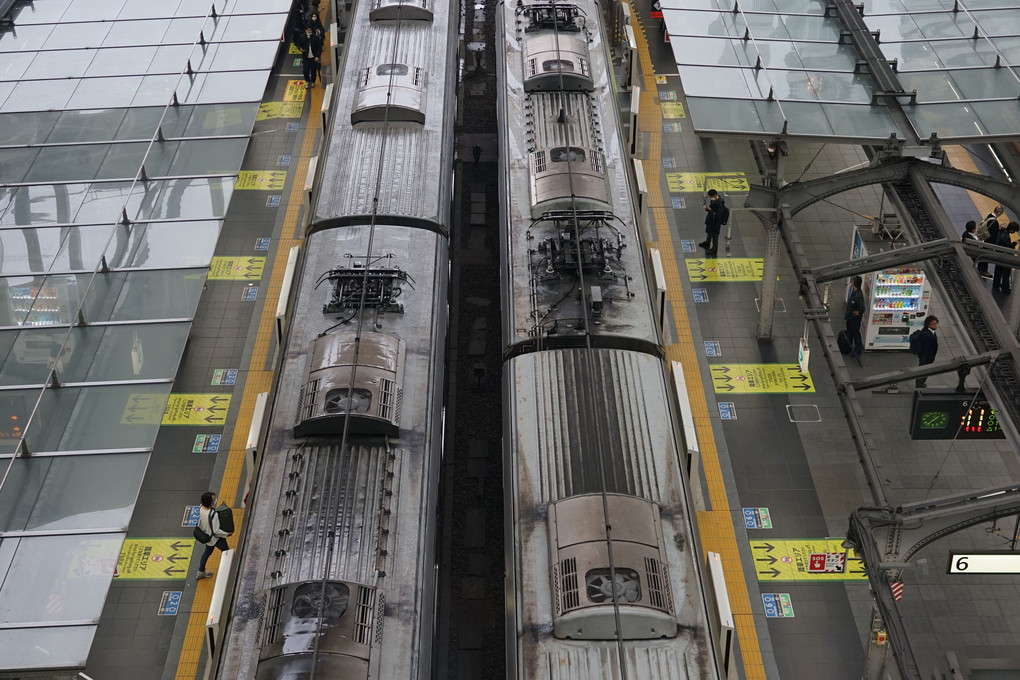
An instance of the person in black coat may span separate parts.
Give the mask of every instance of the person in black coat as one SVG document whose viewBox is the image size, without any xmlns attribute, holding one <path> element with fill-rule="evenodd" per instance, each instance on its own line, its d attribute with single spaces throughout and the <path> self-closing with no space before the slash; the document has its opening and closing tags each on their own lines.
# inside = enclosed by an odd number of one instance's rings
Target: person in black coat
<svg viewBox="0 0 1020 680">
<path fill-rule="evenodd" d="M 970 220 L 965 225 L 965 229 L 961 235 L 961 240 L 964 242 L 971 240 L 977 241 L 978 239 L 975 233 L 977 224 L 974 220 Z"/>
<path fill-rule="evenodd" d="M 706 255 L 713 256 L 717 253 L 718 239 L 723 221 L 722 219 L 725 209 L 725 199 L 719 195 L 716 190 L 712 189 L 707 192 L 710 203 L 704 207 L 707 213 L 705 222 L 706 228 L 706 240 L 698 245 L 706 250 Z"/>
<path fill-rule="evenodd" d="M 303 73 L 307 89 L 314 86 L 320 62 L 323 46 L 323 40 L 321 36 L 314 33 L 311 26 L 306 26 L 303 34 L 300 35 L 296 43 L 301 51 L 302 57 Z"/>
<path fill-rule="evenodd" d="M 997 289 L 1007 294 L 1011 292 L 1011 286 L 1010 282 L 1011 268 L 1008 266 L 996 263 L 995 267 L 992 288 Z M 1020 227 L 1016 222 L 1010 222 L 1007 228 L 1001 228 L 996 231 L 996 240 L 993 244 L 1008 248 L 1016 248 L 1010 235 L 1017 231 Z"/>
<path fill-rule="evenodd" d="M 863 317 L 866 307 L 863 293 L 861 289 L 863 281 L 860 276 L 854 276 L 851 283 L 852 287 L 847 300 L 845 319 L 845 326 L 847 337 L 850 342 L 852 355 L 860 362 L 860 356 L 864 349 L 861 331 Z"/>
<path fill-rule="evenodd" d="M 936 333 L 939 323 L 938 317 L 930 314 L 925 320 L 923 328 L 918 333 L 916 341 L 918 364 L 920 366 L 928 365 L 934 363 L 938 349 L 938 341 Z M 923 388 L 926 383 L 926 377 L 917 378 L 915 384 L 917 388 Z"/>
</svg>

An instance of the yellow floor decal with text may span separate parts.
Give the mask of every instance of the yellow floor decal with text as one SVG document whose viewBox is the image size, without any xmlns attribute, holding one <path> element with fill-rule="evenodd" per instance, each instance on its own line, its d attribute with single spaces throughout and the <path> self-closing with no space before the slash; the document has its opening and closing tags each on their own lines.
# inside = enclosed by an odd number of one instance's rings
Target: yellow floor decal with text
<svg viewBox="0 0 1020 680">
<path fill-rule="evenodd" d="M 662 104 L 661 103 L 662 111 L 662 117 L 665 119 L 674 119 L 687 118 L 682 103 L 674 102 L 667 102 Z"/>
<path fill-rule="evenodd" d="M 283 190 L 286 179 L 287 171 L 240 171 L 234 188 L 238 190 L 256 190 L 279 191 Z"/>
<path fill-rule="evenodd" d="M 303 107 L 303 100 L 299 101 L 275 102 L 267 102 L 260 105 L 256 120 L 259 121 L 268 119 L 285 118 L 301 118 Z"/>
<path fill-rule="evenodd" d="M 749 192 L 749 183 L 745 173 L 741 172 L 677 172 L 675 173 L 666 173 L 668 190 L 672 193 L 694 192 L 703 193 L 710 189 L 727 192 L 744 193 Z"/>
<path fill-rule="evenodd" d="M 190 538 L 130 538 L 125 540 L 118 560 L 116 578 L 123 580 L 138 580 L 169 579 L 182 580 L 186 578 L 190 561 L 193 554 L 196 541 Z"/>
<path fill-rule="evenodd" d="M 284 102 L 303 102 L 305 98 L 307 91 L 304 80 L 289 80 L 283 98 Z"/>
<path fill-rule="evenodd" d="M 690 280 L 699 282 L 708 281 L 761 281 L 763 274 L 763 258 L 691 258 L 685 260 L 688 275 Z"/>
<path fill-rule="evenodd" d="M 210 280 L 239 280 L 260 279 L 263 273 L 266 257 L 218 256 L 212 258 L 209 273 L 207 277 Z"/>
<path fill-rule="evenodd" d="M 714 391 L 731 394 L 746 393 L 781 393 L 814 392 L 813 384 L 809 374 L 801 372 L 798 364 L 714 364 L 710 366 Z"/>
<path fill-rule="evenodd" d="M 749 541 L 757 575 L 758 581 L 867 581 L 867 576 L 862 562 L 853 550 L 847 550 L 842 547 L 842 538 L 822 539 L 781 539 Z"/>
<path fill-rule="evenodd" d="M 224 425 L 231 401 L 231 394 L 175 394 L 170 395 L 162 421 L 162 425 L 178 425 L 211 426 Z"/>
</svg>

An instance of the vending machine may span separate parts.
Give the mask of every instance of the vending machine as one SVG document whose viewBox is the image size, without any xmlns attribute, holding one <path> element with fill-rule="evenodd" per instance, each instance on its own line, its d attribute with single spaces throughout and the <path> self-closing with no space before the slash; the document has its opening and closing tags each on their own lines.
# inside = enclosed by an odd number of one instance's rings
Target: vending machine
<svg viewBox="0 0 1020 680">
<path fill-rule="evenodd" d="M 931 290 L 922 269 L 915 267 L 897 267 L 874 272 L 862 276 L 863 282 L 862 289 L 867 307 L 862 324 L 862 334 L 865 350 L 909 350 L 909 335 L 915 330 L 921 329 L 928 312 Z M 855 259 L 895 247 L 895 242 L 875 237 L 871 225 L 855 227 L 850 258 Z"/>
</svg>

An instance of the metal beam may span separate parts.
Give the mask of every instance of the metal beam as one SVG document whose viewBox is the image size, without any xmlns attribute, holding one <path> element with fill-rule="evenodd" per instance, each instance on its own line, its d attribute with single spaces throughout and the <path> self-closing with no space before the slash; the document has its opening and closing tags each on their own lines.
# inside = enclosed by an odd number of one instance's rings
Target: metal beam
<svg viewBox="0 0 1020 680">
<path fill-rule="evenodd" d="M 858 391 L 868 390 L 923 377 L 928 377 L 945 373 L 986 365 L 993 362 L 1005 353 L 1004 351 L 993 351 L 956 357 L 949 361 L 909 368 L 888 372 L 854 380 L 849 383 Z"/>
<path fill-rule="evenodd" d="M 836 280 L 855 275 L 903 265 L 934 257 L 953 254 L 954 249 L 947 238 L 939 240 L 895 248 L 888 251 L 867 255 L 859 258 L 810 269 L 816 281 L 821 282 Z"/>
</svg>

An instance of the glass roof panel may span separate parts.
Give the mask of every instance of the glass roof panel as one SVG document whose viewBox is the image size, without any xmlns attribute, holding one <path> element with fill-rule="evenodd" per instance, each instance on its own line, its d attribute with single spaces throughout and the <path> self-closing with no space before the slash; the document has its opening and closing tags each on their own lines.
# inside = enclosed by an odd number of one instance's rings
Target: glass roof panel
<svg viewBox="0 0 1020 680">
<path fill-rule="evenodd" d="M 34 54 L 34 58 L 23 76 L 27 79 L 58 77 L 81 77 L 85 73 L 98 50 L 87 49 L 85 50 L 64 50 L 40 52 Z"/>
<path fill-rule="evenodd" d="M 908 72 L 898 74 L 898 78 L 905 91 L 917 90 L 917 102 L 929 102 L 959 100 L 964 98 L 951 73 L 947 71 L 928 71 L 926 72 Z"/>
<path fill-rule="evenodd" d="M 21 79 L 31 64 L 36 53 L 28 52 L 9 52 L 7 53 L 0 53 L 0 81 L 17 81 Z"/>
<path fill-rule="evenodd" d="M 38 158 L 25 179 L 29 182 L 89 180 L 94 179 L 109 149 L 108 145 L 79 145 L 77 146 L 67 146 L 45 147 L 39 150 Z"/>
<path fill-rule="evenodd" d="M 1020 95 L 1020 82 L 1015 74 L 1006 68 L 994 69 L 970 69 L 953 71 L 952 76 L 963 98 L 971 100 L 979 99 L 1010 98 L 1015 101 Z"/>
<path fill-rule="evenodd" d="M 788 40 L 792 37 L 785 26 L 782 16 L 777 14 L 754 14 L 745 12 L 736 19 L 736 26 L 740 29 L 742 37 L 744 26 L 750 29 L 750 35 L 757 39 L 767 39 Z"/>
<path fill-rule="evenodd" d="M 909 14 L 889 15 L 871 15 L 865 14 L 864 18 L 867 25 L 871 30 L 881 32 L 880 43 L 921 39 L 925 37 Z"/>
<path fill-rule="evenodd" d="M 17 31 L 7 30 L 0 30 L 0 52 L 32 51 L 41 49 L 47 38 L 53 29 L 53 25 L 23 26 L 19 25 Z"/>
<path fill-rule="evenodd" d="M 156 19 L 125 22 L 115 22 L 112 29 L 102 44 L 103 47 L 116 47 L 146 45 L 159 45 L 170 26 L 170 19 Z"/>
<path fill-rule="evenodd" d="M 67 103 L 66 107 L 70 109 L 79 109 L 113 107 L 124 107 L 130 105 L 141 82 L 141 76 L 126 76 L 95 79 L 86 79 L 77 81 L 77 86 L 73 95 Z"/>
<path fill-rule="evenodd" d="M 973 107 L 989 135 L 1006 135 L 1015 137 L 1020 129 L 1020 108 L 1014 100 L 991 102 L 974 102 Z"/>
<path fill-rule="evenodd" d="M 984 33 L 990 36 L 1016 36 L 1020 31 L 1020 12 L 1014 11 L 1000 10 L 971 11 L 971 15 L 978 23 Z"/>
<path fill-rule="evenodd" d="M 62 381 L 101 381 L 155 379 L 170 379 L 174 377 L 191 328 L 191 322 L 80 327 L 73 328 L 69 344 L 61 358 L 64 367 L 60 374 Z"/>
<path fill-rule="evenodd" d="M 915 13 L 911 15 L 914 22 L 920 29 L 924 37 L 934 40 L 948 38 L 957 38 L 971 35 L 973 31 L 973 22 L 963 13 L 955 15 L 940 12 L 938 13 Z"/>
<path fill-rule="evenodd" d="M 178 99 L 183 103 L 196 104 L 227 102 L 260 101 L 264 92 L 267 72 L 250 72 L 245 78 L 238 78 L 236 73 L 215 73 L 197 74 L 193 79 L 182 81 L 177 90 Z"/>
<path fill-rule="evenodd" d="M 789 121 L 788 130 L 789 134 L 803 136 L 832 136 L 834 132 L 825 115 L 823 106 L 816 102 L 799 102 L 787 101 L 782 103 L 782 110 Z"/>
<path fill-rule="evenodd" d="M 123 178 L 132 179 L 150 146 L 149 142 L 136 142 L 138 143 L 119 144 L 111 147 L 99 172 L 98 179 L 110 179 Z M 153 144 L 145 161 L 146 174 L 150 177 L 164 175 L 177 148 L 178 142 L 167 141 Z"/>
<path fill-rule="evenodd" d="M 797 47 L 801 60 L 812 68 L 820 70 L 833 70 L 849 72 L 854 72 L 856 61 L 856 54 L 852 46 L 846 44 L 830 43 L 815 43 L 799 42 Z"/>
<path fill-rule="evenodd" d="M 42 328 L 27 330 L 0 330 L 0 372 L 0 386 L 41 385 L 47 381 L 51 365 L 68 331 L 68 328 Z M 5 393 L 0 393 L 0 409 L 7 418 L 11 405 L 6 400 Z M 27 417 L 27 413 L 24 409 L 24 398 L 18 397 L 17 417 Z M 0 462 L 0 469 L 5 469 L 9 461 L 4 460 Z"/>
<path fill-rule="evenodd" d="M 135 98 L 132 102 L 133 107 L 161 107 L 171 100 L 176 86 L 180 79 L 179 75 L 146 75 L 143 79 Z"/>
<path fill-rule="evenodd" d="M 104 48 L 96 51 L 94 56 L 84 75 L 91 77 L 108 76 L 118 76 L 136 74 L 143 70 L 150 63 L 157 51 L 156 47 L 148 46 L 138 47 Z"/>
<path fill-rule="evenodd" d="M 923 104 L 909 107 L 908 112 L 919 136 L 923 138 L 929 137 L 932 133 L 937 132 L 940 138 L 963 138 L 983 136 L 987 132 L 980 119 L 976 116 L 974 107 L 968 103 L 960 102 L 944 104 Z M 1015 107 L 1015 101 L 1011 104 Z"/>
<path fill-rule="evenodd" d="M 240 166 L 248 142 L 247 138 L 233 139 L 180 141 L 180 147 L 166 175 L 176 175 L 228 174 Z"/>
<path fill-rule="evenodd" d="M 18 147 L 14 148 L 0 149 L 0 185 L 16 183 L 20 183 L 28 172 L 38 153 L 36 148 Z"/>
<path fill-rule="evenodd" d="M 26 274 L 43 274 L 55 269 L 60 271 L 90 269 L 93 263 L 97 261 L 105 248 L 113 229 L 112 225 L 88 225 L 70 229 L 62 227 L 14 229 L 0 229 L 0 244 L 3 248 L 0 270 L 9 275 Z"/>
<path fill-rule="evenodd" d="M 793 40 L 835 41 L 839 39 L 840 27 L 839 21 L 831 18 L 816 16 L 795 16 L 787 15 L 783 19 L 787 31 Z"/>
<path fill-rule="evenodd" d="M 279 41 L 281 37 L 280 25 L 273 14 L 267 15 L 237 16 L 226 17 L 217 21 L 213 33 L 208 39 L 214 42 L 221 41 L 264 40 L 274 40 Z"/>
<path fill-rule="evenodd" d="M 119 20 L 132 19 L 167 18 L 175 15 L 175 10 L 178 5 L 178 0 L 170 0 L 170 2 L 149 3 L 139 2 L 128 2 L 123 8 L 118 16 Z M 206 4 L 211 6 L 211 2 Z M 207 5 L 206 10 L 210 9 Z"/>
<path fill-rule="evenodd" d="M 193 221 L 123 225 L 119 225 L 116 239 L 107 253 L 107 259 L 112 268 L 131 267 L 204 267 L 210 264 L 222 225 L 221 221 Z M 179 247 L 181 243 L 188 243 L 187 249 Z"/>
<path fill-rule="evenodd" d="M 194 111 L 182 135 L 189 137 L 200 137 L 218 135 L 249 135 L 253 127 L 258 110 L 258 102 L 254 103 L 224 104 L 203 105 L 194 107 Z"/>
<path fill-rule="evenodd" d="M 699 129 L 721 132 L 763 131 L 762 123 L 755 106 L 755 102 L 750 100 L 731 100 L 697 97 L 688 97 L 687 101 L 692 118 L 699 124 Z"/>
<path fill-rule="evenodd" d="M 97 628 L 94 624 L 84 626 L 66 626 L 39 628 L 5 629 L 0 637 L 0 659 L 17 659 L 18 667 L 22 669 L 51 669 L 54 658 L 59 658 L 63 664 L 69 667 L 84 667 L 87 661 L 90 649 Z"/>
<path fill-rule="evenodd" d="M 43 49 L 57 50 L 96 47 L 101 46 L 111 28 L 111 24 L 100 22 L 92 22 L 94 23 L 56 24 L 43 45 Z"/>
<path fill-rule="evenodd" d="M 739 29 L 733 14 L 728 12 L 710 12 L 673 9 L 663 4 L 663 11 L 664 17 L 669 17 L 668 25 L 671 35 L 689 35 L 707 37 L 731 37 L 742 38 L 744 33 L 745 25 L 743 21 L 739 21 Z"/>
<path fill-rule="evenodd" d="M 205 19 L 200 17 L 182 18 L 173 19 L 165 34 L 159 42 L 165 45 L 168 45 L 177 43 L 190 45 L 198 41 L 199 37 L 202 32 L 205 25 Z M 209 31 L 206 29 L 207 41 Z"/>
<path fill-rule="evenodd" d="M 138 385 L 116 385 L 89 387 L 65 387 L 45 390 L 33 423 L 47 423 L 46 427 L 27 427 L 26 438 L 32 451 L 56 451 L 151 448 L 156 436 L 171 386 L 170 383 Z M 127 409 L 142 400 L 152 406 L 146 413 L 157 415 L 131 420 L 132 412 Z"/>
<path fill-rule="evenodd" d="M 126 531 L 150 453 L 143 453 L 53 457 L 20 458 L 13 461 L 7 482 L 0 491 L 0 531 L 37 531 L 103 529 Z"/>
<path fill-rule="evenodd" d="M 196 54 L 196 58 L 193 62 L 194 70 L 207 71 L 241 70 L 254 69 L 271 69 L 275 54 L 275 50 L 269 50 L 263 42 L 249 42 L 247 43 L 226 43 L 214 44 L 202 55 Z"/>
<path fill-rule="evenodd" d="M 901 72 L 923 70 L 935 70 L 945 67 L 933 46 L 939 43 L 929 43 L 925 41 L 913 42 L 881 43 L 882 53 L 890 60 L 897 59 L 897 70 Z"/>
<path fill-rule="evenodd" d="M 45 81 L 24 81 L 17 83 L 0 108 L 1 112 L 37 111 L 58 110 L 63 109 L 77 86 L 77 80 L 49 80 Z"/>
<path fill-rule="evenodd" d="M 164 45 L 157 48 L 155 55 L 147 69 L 148 74 L 178 75 L 186 67 L 189 57 L 192 53 L 192 47 L 189 43 L 180 45 Z M 194 69 L 198 70 L 193 59 L 192 65 Z"/>
<path fill-rule="evenodd" d="M 44 3 L 20 3 L 15 6 L 13 12 L 14 24 L 20 28 L 32 24 L 50 24 L 58 22 L 71 3 L 71 0 L 48 0 Z"/>
<path fill-rule="evenodd" d="M 0 588 L 0 622 L 7 623 L 95 619 L 100 614 L 124 538 L 124 533 L 85 535 L 23 537 L 16 539 L 2 539 L 6 550 L 8 541 L 15 544 L 9 568 L 3 571 L 4 578 Z M 15 656 L 5 656 L 7 660 L 18 658 L 27 653 L 30 657 L 39 658 L 39 650 L 16 650 Z M 64 658 L 64 650 L 52 650 L 56 658 Z"/>
<path fill-rule="evenodd" d="M 1001 53 L 1004 61 L 1012 64 L 1016 64 L 1020 63 L 1020 36 L 1016 37 L 999 37 L 992 40 L 996 49 Z"/>
<path fill-rule="evenodd" d="M 91 322 L 143 320 L 193 317 L 205 280 L 206 271 L 202 269 L 113 272 L 97 275 L 85 301 L 86 319 Z"/>
<path fill-rule="evenodd" d="M 149 188 L 138 184 L 132 188 L 130 182 L 108 182 L 89 185 L 86 195 L 72 221 L 79 223 L 103 223 L 112 224 L 120 220 L 122 207 L 126 210 L 129 217 L 136 214 L 146 196 L 151 200 L 158 194 L 159 187 L 150 182 Z"/>
<path fill-rule="evenodd" d="M 53 144 L 58 143 L 104 141 L 114 139 L 119 128 L 125 117 L 125 109 L 112 109 L 106 110 L 98 109 L 85 111 L 63 111 L 53 127 L 52 133 L 44 140 L 48 143 Z"/>
<path fill-rule="evenodd" d="M 127 0 L 75 0 L 61 17 L 61 22 L 83 21 L 108 21 L 116 18 Z"/>
<path fill-rule="evenodd" d="M 690 97 L 717 97 L 721 94 L 739 99 L 756 98 L 765 98 L 768 93 L 767 88 L 764 93 L 759 90 L 754 71 L 750 69 L 698 67 L 685 67 L 682 72 L 685 93 Z"/>
<path fill-rule="evenodd" d="M 61 113 L 57 112 L 38 112 L 34 113 L 0 114 L 0 145 L 36 144 L 44 142 Z"/>
<path fill-rule="evenodd" d="M 826 103 L 821 106 L 832 130 L 848 136 L 886 140 L 893 134 L 898 134 L 898 130 L 887 108 L 880 105 L 859 105 Z"/>
<path fill-rule="evenodd" d="M 160 190 L 158 196 L 154 203 L 147 202 L 139 212 L 138 219 L 145 221 L 162 218 L 173 219 L 179 218 L 198 219 L 223 216 L 233 190 L 235 178 L 204 178 L 202 179 L 182 179 L 161 181 L 156 183 L 149 182 Z"/>
<path fill-rule="evenodd" d="M 229 0 L 223 4 L 226 6 L 222 13 L 230 14 L 245 13 L 276 13 L 289 11 L 291 4 L 291 0 Z M 196 0 L 184 0 L 192 3 Z"/>
<path fill-rule="evenodd" d="M 80 184 L 76 185 L 59 184 L 55 185 L 39 185 L 18 187 L 0 218 L 0 225 L 19 225 L 65 223 L 69 222 L 86 197 L 88 185 Z"/>
</svg>

